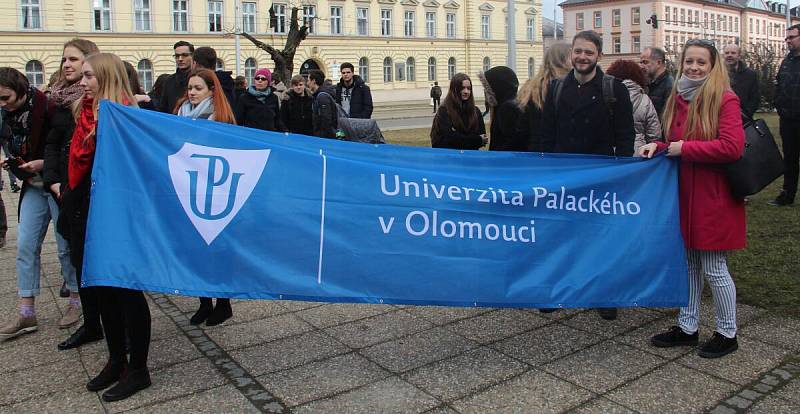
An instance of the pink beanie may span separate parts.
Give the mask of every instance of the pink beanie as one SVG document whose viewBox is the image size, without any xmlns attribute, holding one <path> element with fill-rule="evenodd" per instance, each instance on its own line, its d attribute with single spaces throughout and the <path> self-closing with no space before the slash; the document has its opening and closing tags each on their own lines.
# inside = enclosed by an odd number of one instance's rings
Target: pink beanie
<svg viewBox="0 0 800 414">
<path fill-rule="evenodd" d="M 262 76 L 266 77 L 269 84 L 271 84 L 272 80 L 272 74 L 270 70 L 266 68 L 261 68 L 263 69 L 258 69 L 255 74 L 254 77 Z"/>
</svg>

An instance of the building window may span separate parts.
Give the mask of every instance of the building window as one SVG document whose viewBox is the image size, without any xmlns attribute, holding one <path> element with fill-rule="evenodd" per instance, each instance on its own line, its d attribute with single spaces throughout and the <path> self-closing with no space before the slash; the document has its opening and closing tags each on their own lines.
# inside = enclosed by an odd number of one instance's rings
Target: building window
<svg viewBox="0 0 800 414">
<path fill-rule="evenodd" d="M 534 77 L 535 73 L 535 62 L 533 57 L 529 57 L 528 62 L 528 78 L 531 79 Z"/>
<path fill-rule="evenodd" d="M 356 8 L 357 14 L 357 34 L 365 37 L 368 33 L 368 8 Z"/>
<path fill-rule="evenodd" d="M 286 24 L 286 4 L 274 4 L 272 5 L 275 15 L 275 23 L 274 32 L 279 33 L 285 33 L 287 25 Z"/>
<path fill-rule="evenodd" d="M 664 17 L 666 20 L 669 20 L 670 14 L 670 6 L 665 6 L 665 10 Z"/>
<path fill-rule="evenodd" d="M 150 4 L 150 0 L 134 0 L 134 9 L 135 31 L 151 31 L 150 13 L 151 9 Z"/>
<path fill-rule="evenodd" d="M 491 59 L 487 56 L 483 58 L 482 65 L 482 69 L 484 72 L 488 71 L 491 67 Z"/>
<path fill-rule="evenodd" d="M 679 24 L 678 23 L 678 9 L 677 7 L 673 7 L 673 20 L 672 24 L 675 25 Z"/>
<path fill-rule="evenodd" d="M 381 9 L 381 36 L 391 36 L 391 29 L 392 11 L 389 9 Z"/>
<path fill-rule="evenodd" d="M 392 73 L 393 69 L 392 64 L 392 60 L 390 57 L 386 57 L 383 62 L 383 79 L 384 83 L 387 83 L 392 82 Z"/>
<path fill-rule="evenodd" d="M 484 39 L 490 39 L 490 17 L 491 16 L 483 14 L 485 15 L 481 15 L 481 38 Z"/>
<path fill-rule="evenodd" d="M 415 71 L 415 59 L 412 57 L 408 57 L 406 63 L 406 80 L 409 81 L 414 81 L 416 80 Z"/>
<path fill-rule="evenodd" d="M 618 37 L 614 37 L 612 41 L 613 47 L 613 53 L 617 54 L 621 53 L 621 39 Z"/>
<path fill-rule="evenodd" d="M 448 80 L 452 79 L 455 76 L 456 72 L 456 61 L 454 57 L 450 57 L 448 60 Z"/>
<path fill-rule="evenodd" d="M 631 51 L 631 53 L 640 53 L 641 51 L 641 41 L 640 36 L 636 35 L 637 36 L 632 36 Z"/>
<path fill-rule="evenodd" d="M 303 16 L 302 21 L 305 26 L 308 27 L 308 33 L 314 33 L 314 20 L 316 16 L 316 7 L 312 5 L 307 5 L 302 7 Z"/>
<path fill-rule="evenodd" d="M 426 36 L 430 38 L 436 37 L 436 12 L 426 12 Z"/>
<path fill-rule="evenodd" d="M 367 57 L 361 57 L 358 62 L 359 66 L 359 75 L 364 82 L 369 82 L 369 62 Z"/>
<path fill-rule="evenodd" d="M 701 27 L 701 25 L 699 19 L 699 12 L 700 11 L 696 10 L 694 12 L 694 21 L 695 25 L 697 28 Z"/>
<path fill-rule="evenodd" d="M 428 81 L 435 81 L 436 79 L 436 60 L 433 56 L 428 59 L 428 65 L 427 63 L 428 71 Z"/>
<path fill-rule="evenodd" d="M 633 7 L 631 10 L 631 21 L 633 25 L 639 25 L 640 23 L 640 8 L 638 7 Z"/>
<path fill-rule="evenodd" d="M 413 37 L 414 35 L 415 17 L 415 13 L 412 11 L 404 11 L 404 35 L 407 37 Z"/>
<path fill-rule="evenodd" d="M 738 34 L 739 30 L 739 18 L 737 17 L 736 16 L 734 21 L 735 23 L 735 29 L 734 29 Z"/>
<path fill-rule="evenodd" d="M 93 10 L 94 30 L 99 31 L 111 31 L 111 0 L 93 0 Z"/>
<path fill-rule="evenodd" d="M 172 25 L 173 31 L 178 32 L 184 32 L 188 31 L 188 0 L 172 0 Z"/>
<path fill-rule="evenodd" d="M 453 13 L 446 13 L 446 34 L 447 38 L 456 38 L 456 15 Z"/>
<path fill-rule="evenodd" d="M 579 30 L 583 30 L 584 28 L 584 17 L 583 13 L 576 13 L 576 29 Z"/>
<path fill-rule="evenodd" d="M 533 18 L 527 18 L 526 33 L 526 39 L 530 41 L 534 41 L 535 39 L 535 19 Z"/>
<path fill-rule="evenodd" d="M 243 2 L 242 5 L 242 30 L 249 33 L 253 33 L 256 32 L 257 7 L 257 3 L 253 2 Z"/>
<path fill-rule="evenodd" d="M 330 9 L 330 34 L 342 34 L 342 6 L 331 6 Z"/>
<path fill-rule="evenodd" d="M 405 69 L 406 71 L 405 63 L 399 61 L 396 65 L 396 80 L 400 82 L 405 80 Z"/>
<path fill-rule="evenodd" d="M 148 59 L 143 59 L 138 62 L 137 67 L 137 72 L 141 85 L 144 90 L 148 92 L 152 89 L 153 85 L 153 69 L 152 64 Z"/>
<path fill-rule="evenodd" d="M 31 86 L 38 88 L 44 84 L 44 72 L 42 63 L 36 60 L 28 61 L 25 67 L 25 73 Z"/>
<path fill-rule="evenodd" d="M 21 0 L 21 7 L 22 27 L 25 29 L 41 29 L 41 11 L 40 0 Z"/>
<path fill-rule="evenodd" d="M 245 60 L 244 69 L 245 77 L 248 85 L 253 85 L 253 79 L 257 70 L 257 61 L 253 58 L 248 58 Z"/>
<path fill-rule="evenodd" d="M 600 28 L 602 25 L 602 15 L 600 11 L 595 11 L 593 17 L 594 15 L 594 28 Z"/>
<path fill-rule="evenodd" d="M 225 68 L 225 64 L 223 60 L 218 58 L 215 63 L 215 70 L 220 71 L 224 70 Z"/>
<path fill-rule="evenodd" d="M 621 23 L 621 20 L 620 9 L 613 9 L 612 12 L 612 26 L 615 27 L 619 27 Z"/>
<path fill-rule="evenodd" d="M 686 19 L 685 18 L 685 10 L 686 9 L 682 8 L 680 10 L 680 17 L 681 25 L 684 26 L 685 26 Z"/>
<path fill-rule="evenodd" d="M 211 0 L 208 3 L 208 10 L 209 32 L 222 32 L 223 5 L 223 1 Z"/>
</svg>

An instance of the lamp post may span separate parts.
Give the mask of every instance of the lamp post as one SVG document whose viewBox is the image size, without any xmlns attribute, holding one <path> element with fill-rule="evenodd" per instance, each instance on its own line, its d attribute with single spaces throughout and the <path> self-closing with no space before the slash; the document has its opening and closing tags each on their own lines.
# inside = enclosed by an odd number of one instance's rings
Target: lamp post
<svg viewBox="0 0 800 414">
<path fill-rule="evenodd" d="M 235 76 L 239 76 L 241 73 L 241 57 L 240 36 L 241 30 L 240 5 L 240 1 L 236 0 L 235 3 L 235 60 L 236 58 L 235 67 Z"/>
<path fill-rule="evenodd" d="M 507 41 L 508 47 L 507 66 L 516 72 L 516 47 L 515 24 L 515 19 L 516 15 L 515 11 L 514 0 L 507 0 Z"/>
</svg>

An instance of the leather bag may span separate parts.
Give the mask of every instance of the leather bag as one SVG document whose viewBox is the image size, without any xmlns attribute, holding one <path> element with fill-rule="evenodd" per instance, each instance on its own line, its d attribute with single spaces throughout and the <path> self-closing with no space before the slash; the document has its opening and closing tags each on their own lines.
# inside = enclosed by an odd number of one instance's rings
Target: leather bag
<svg viewBox="0 0 800 414">
<path fill-rule="evenodd" d="M 743 198 L 756 193 L 760 191 L 784 173 L 784 163 L 780 152 L 772 134 L 765 122 L 761 119 L 754 120 L 742 115 L 746 121 L 744 126 L 745 132 L 745 145 L 744 152 L 741 158 L 735 162 L 728 164 L 724 170 L 734 196 Z"/>
</svg>

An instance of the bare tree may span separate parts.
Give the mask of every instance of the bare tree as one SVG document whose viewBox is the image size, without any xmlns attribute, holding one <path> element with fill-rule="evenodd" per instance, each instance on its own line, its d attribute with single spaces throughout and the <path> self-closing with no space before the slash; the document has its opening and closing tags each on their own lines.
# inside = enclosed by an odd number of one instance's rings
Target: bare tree
<svg viewBox="0 0 800 414">
<path fill-rule="evenodd" d="M 290 22 L 290 27 L 283 50 L 279 50 L 270 45 L 258 40 L 251 35 L 245 32 L 240 33 L 245 37 L 251 41 L 254 45 L 268 53 L 275 64 L 275 68 L 273 77 L 276 82 L 282 81 L 285 85 L 291 79 L 294 67 L 294 56 L 298 47 L 302 41 L 306 39 L 309 30 L 304 21 L 302 25 L 298 24 L 298 7 L 292 7 Z"/>
<path fill-rule="evenodd" d="M 775 80 L 780 61 L 780 57 L 775 48 L 764 43 L 759 42 L 747 46 L 743 53 L 743 59 L 749 68 L 755 71 L 758 75 L 759 90 L 761 95 L 760 105 L 760 109 L 769 110 L 773 108 L 775 92 Z"/>
</svg>

